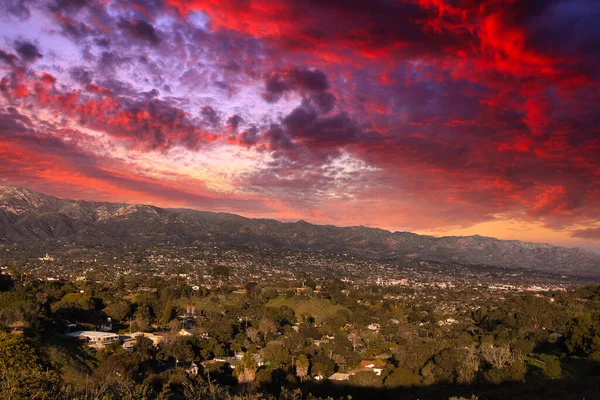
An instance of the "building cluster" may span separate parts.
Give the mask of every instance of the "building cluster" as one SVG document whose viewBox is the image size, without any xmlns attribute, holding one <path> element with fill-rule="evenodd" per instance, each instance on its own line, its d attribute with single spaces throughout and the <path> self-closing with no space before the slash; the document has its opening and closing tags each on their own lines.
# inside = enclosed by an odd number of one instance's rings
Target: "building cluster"
<svg viewBox="0 0 600 400">
<path fill-rule="evenodd" d="M 147 284 L 149 279 L 163 280 L 168 279 L 176 280 L 196 290 L 203 286 L 222 285 L 224 281 L 231 284 L 286 282 L 297 284 L 299 274 L 307 274 L 315 278 L 335 278 L 356 286 L 374 285 L 378 286 L 411 288 L 416 290 L 470 288 L 485 290 L 520 292 L 538 292 L 562 290 L 580 283 L 577 278 L 569 278 L 533 272 L 506 270 L 481 266 L 469 266 L 403 259 L 388 261 L 381 261 L 344 254 L 335 254 L 295 251 L 260 249 L 235 249 L 210 246 L 167 246 L 163 247 L 123 246 L 107 250 L 86 248 L 65 243 L 49 251 L 42 247 L 38 256 L 30 249 L 4 248 L 1 259 L 2 267 L 16 273 L 51 281 L 60 279 L 83 282 L 96 282 L 117 281 L 121 277 L 140 282 L 140 288 L 151 286 Z M 219 275 L 214 272 L 219 268 L 228 271 L 227 276 Z"/>
</svg>

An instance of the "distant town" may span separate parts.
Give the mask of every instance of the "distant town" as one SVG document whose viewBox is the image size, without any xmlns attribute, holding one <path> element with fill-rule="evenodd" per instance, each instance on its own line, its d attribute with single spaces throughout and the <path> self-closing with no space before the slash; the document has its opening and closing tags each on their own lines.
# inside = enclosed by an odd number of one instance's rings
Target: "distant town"
<svg viewBox="0 0 600 400">
<path fill-rule="evenodd" d="M 203 287 L 209 289 L 223 283 L 222 277 L 214 274 L 221 269 L 228 271 L 227 283 L 240 288 L 249 281 L 262 284 L 278 283 L 283 287 L 295 287 L 299 274 L 310 274 L 312 279 L 319 280 L 334 278 L 341 279 L 351 287 L 374 286 L 393 287 L 413 290 L 438 289 L 527 292 L 547 292 L 565 290 L 572 286 L 596 281 L 590 278 L 481 266 L 469 266 L 425 261 L 399 260 L 382 261 L 345 254 L 269 249 L 239 249 L 214 246 L 125 246 L 91 249 L 60 241 L 52 245 L 54 250 L 44 252 L 45 246 L 41 247 L 39 256 L 32 255 L 31 246 L 11 245 L 0 244 L 1 255 L 0 260 L 6 273 L 18 273 L 44 280 L 88 281 L 100 283 L 123 276 L 132 281 L 147 282 L 150 278 L 175 280 L 187 284 L 193 291 Z"/>
</svg>

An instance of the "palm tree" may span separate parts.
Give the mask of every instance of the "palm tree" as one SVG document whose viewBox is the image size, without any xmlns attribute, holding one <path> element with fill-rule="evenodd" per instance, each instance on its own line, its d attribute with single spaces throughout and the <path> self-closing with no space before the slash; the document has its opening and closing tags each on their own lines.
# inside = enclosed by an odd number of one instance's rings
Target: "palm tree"
<svg viewBox="0 0 600 400">
<path fill-rule="evenodd" d="M 306 355 L 302 354 L 298 357 L 298 358 L 296 362 L 296 374 L 301 380 L 308 375 L 309 368 L 310 364 L 308 359 Z"/>
</svg>

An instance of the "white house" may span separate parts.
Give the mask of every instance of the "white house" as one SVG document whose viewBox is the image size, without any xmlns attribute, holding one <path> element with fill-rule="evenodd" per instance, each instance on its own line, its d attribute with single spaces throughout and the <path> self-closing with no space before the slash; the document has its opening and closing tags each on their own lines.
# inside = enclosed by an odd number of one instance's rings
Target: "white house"
<svg viewBox="0 0 600 400">
<path fill-rule="evenodd" d="M 380 329 L 380 324 L 378 323 L 372 323 L 368 325 L 367 328 L 368 329 L 372 331 L 379 331 Z"/>
<path fill-rule="evenodd" d="M 134 348 L 137 341 L 137 338 L 141 336 L 151 340 L 154 346 L 157 347 L 160 343 L 164 342 L 164 336 L 159 334 L 142 332 L 134 332 L 136 333 L 129 334 L 126 338 L 123 343 L 123 348 L 127 351 L 133 351 Z"/>
<path fill-rule="evenodd" d="M 336 372 L 329 377 L 329 380 L 342 381 L 346 381 L 349 379 L 349 375 L 348 373 L 344 373 Z"/>
<path fill-rule="evenodd" d="M 84 344 L 89 346 L 96 347 L 102 347 L 113 342 L 119 341 L 119 335 L 114 333 L 101 332 L 97 331 L 76 331 L 78 332 L 69 333 L 65 335 L 66 337 L 75 338 Z"/>
</svg>

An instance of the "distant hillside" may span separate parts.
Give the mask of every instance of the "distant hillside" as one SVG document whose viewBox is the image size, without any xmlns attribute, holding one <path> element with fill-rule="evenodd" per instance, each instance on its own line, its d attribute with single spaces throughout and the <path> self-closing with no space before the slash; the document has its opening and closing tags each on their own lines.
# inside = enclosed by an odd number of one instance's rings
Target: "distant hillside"
<svg viewBox="0 0 600 400">
<path fill-rule="evenodd" d="M 314 225 L 303 221 L 288 223 L 265 219 L 249 219 L 233 214 L 208 212 L 185 209 L 168 209 L 145 205 L 135 205 L 60 199 L 22 188 L 0 186 L 0 242 L 10 243 L 65 238 L 83 245 L 130 243 L 143 244 L 207 244 L 347 253 L 376 258 L 405 258 L 472 265 L 485 265 L 508 268 L 521 268 L 558 274 L 600 276 L 600 254 L 581 249 L 518 241 L 505 241 L 481 236 L 436 238 L 407 232 L 395 232 L 363 227 L 343 227 Z"/>
</svg>

